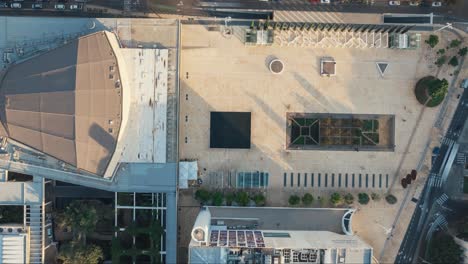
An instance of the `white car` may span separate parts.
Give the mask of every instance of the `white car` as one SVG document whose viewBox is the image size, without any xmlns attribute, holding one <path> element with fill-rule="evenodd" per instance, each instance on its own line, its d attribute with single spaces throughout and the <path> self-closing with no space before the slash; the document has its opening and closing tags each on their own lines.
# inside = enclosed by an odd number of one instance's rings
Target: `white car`
<svg viewBox="0 0 468 264">
<path fill-rule="evenodd" d="M 65 5 L 63 4 L 55 4 L 54 8 L 58 10 L 64 10 L 65 9 Z"/>
<path fill-rule="evenodd" d="M 321 2 L 320 0 L 321 4 L 330 4 L 331 1 L 329 0 L 321 0 Z"/>
<path fill-rule="evenodd" d="M 432 7 L 441 7 L 442 6 L 442 2 L 436 1 L 438 2 L 432 2 Z"/>
<path fill-rule="evenodd" d="M 394 6 L 399 6 L 400 5 L 400 1 L 389 1 L 389 5 Z"/>
<path fill-rule="evenodd" d="M 408 4 L 411 6 L 418 6 L 421 4 L 417 1 L 412 1 Z"/>
<path fill-rule="evenodd" d="M 19 3 L 11 3 L 10 7 L 13 9 L 18 9 L 22 7 L 23 6 Z"/>
<path fill-rule="evenodd" d="M 73 4 L 69 6 L 70 10 L 78 10 L 82 9 L 82 5 L 80 4 Z"/>
</svg>

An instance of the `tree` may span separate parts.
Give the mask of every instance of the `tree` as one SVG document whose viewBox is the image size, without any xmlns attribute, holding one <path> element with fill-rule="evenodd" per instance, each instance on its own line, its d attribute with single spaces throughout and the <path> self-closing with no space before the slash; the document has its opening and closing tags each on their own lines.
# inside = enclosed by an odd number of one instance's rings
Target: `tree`
<svg viewBox="0 0 468 264">
<path fill-rule="evenodd" d="M 417 99 L 420 103 L 426 106 L 430 107 L 434 107 L 440 104 L 444 99 L 447 93 L 448 89 L 448 81 L 445 79 L 439 79 L 433 76 L 426 76 L 419 80 L 416 84 L 414 92 Z"/>
<path fill-rule="evenodd" d="M 310 193 L 306 193 L 302 198 L 302 201 L 304 205 L 309 206 L 311 205 L 314 199 L 314 198 Z"/>
<path fill-rule="evenodd" d="M 445 49 L 443 47 L 441 50 L 440 48 L 437 52 L 437 54 L 442 55 L 446 54 L 445 53 Z"/>
<path fill-rule="evenodd" d="M 59 226 L 68 226 L 72 229 L 73 235 L 74 240 L 81 241 L 85 246 L 86 242 L 86 236 L 94 231 L 98 220 L 98 214 L 96 208 L 88 201 L 75 200 L 66 207 L 64 212 L 58 215 L 57 220 Z"/>
<path fill-rule="evenodd" d="M 404 189 L 406 189 L 408 184 L 406 180 L 406 178 L 402 178 L 401 180 L 401 184 Z"/>
<path fill-rule="evenodd" d="M 259 193 L 255 195 L 254 195 L 253 199 L 257 207 L 258 206 L 264 206 L 266 202 L 266 198 L 263 194 Z"/>
<path fill-rule="evenodd" d="M 289 204 L 289 205 L 294 206 L 298 205 L 300 202 L 300 197 L 296 195 L 291 195 L 288 200 Z"/>
<path fill-rule="evenodd" d="M 407 184 L 411 184 L 412 180 L 412 176 L 409 174 L 407 174 L 405 179 L 406 179 Z"/>
<path fill-rule="evenodd" d="M 417 171 L 413 169 L 411 172 L 411 176 L 412 180 L 416 180 L 417 175 Z"/>
<path fill-rule="evenodd" d="M 232 193 L 230 192 L 225 195 L 226 205 L 231 206 L 233 201 L 235 200 L 235 195 Z"/>
<path fill-rule="evenodd" d="M 386 201 L 390 204 L 395 204 L 397 203 L 397 199 L 394 195 L 390 194 L 385 197 Z"/>
<path fill-rule="evenodd" d="M 217 206 L 221 206 L 223 202 L 223 194 L 220 192 L 218 191 L 213 194 L 212 202 L 213 200 L 213 205 Z"/>
<path fill-rule="evenodd" d="M 101 248 L 95 245 L 82 245 L 73 241 L 63 245 L 60 249 L 58 260 L 62 261 L 63 264 L 97 264 L 101 262 L 104 258 L 103 252 Z"/>
<path fill-rule="evenodd" d="M 381 198 L 379 194 L 375 193 L 371 193 L 371 199 L 375 201 L 379 201 Z"/>
<path fill-rule="evenodd" d="M 456 56 L 454 56 L 449 60 L 448 64 L 454 67 L 458 66 L 459 64 L 458 60 Z"/>
<path fill-rule="evenodd" d="M 445 79 L 439 80 L 441 79 L 434 79 L 436 80 L 432 80 L 428 85 L 430 98 L 431 96 L 432 98 L 433 99 L 438 98 L 442 98 L 443 101 L 443 99 L 447 93 L 448 89 L 448 81 Z"/>
<path fill-rule="evenodd" d="M 443 233 L 439 233 L 434 237 L 429 246 L 428 252 L 429 256 L 428 260 L 432 263 L 462 263 L 462 255 L 463 251 L 460 246 L 456 243 L 454 239 L 451 235 Z"/>
<path fill-rule="evenodd" d="M 462 57 L 466 55 L 468 51 L 468 48 L 467 47 L 463 47 L 465 48 L 461 48 L 458 52 L 458 56 L 459 55 Z"/>
<path fill-rule="evenodd" d="M 250 200 L 249 196 L 246 191 L 241 191 L 236 194 L 235 199 L 236 203 L 241 206 L 247 206 L 249 204 Z"/>
<path fill-rule="evenodd" d="M 451 49 L 452 48 L 460 46 L 461 42 L 462 43 L 460 40 L 457 39 L 453 40 L 452 40 L 449 45 Z"/>
<path fill-rule="evenodd" d="M 208 202 L 211 198 L 211 194 L 208 190 L 204 189 L 198 189 L 195 193 L 195 198 L 200 202 L 204 204 Z"/>
<path fill-rule="evenodd" d="M 366 193 L 359 193 L 358 195 L 358 199 L 359 203 L 365 205 L 369 203 L 370 199 L 368 194 Z"/>
<path fill-rule="evenodd" d="M 330 202 L 335 206 L 341 203 L 342 202 L 342 198 L 340 194 L 336 192 L 332 194 L 330 198 Z"/>
<path fill-rule="evenodd" d="M 344 197 L 344 199 L 345 203 L 349 205 L 353 204 L 354 200 L 354 196 L 351 193 L 347 193 Z"/>
<path fill-rule="evenodd" d="M 430 35 L 428 40 L 424 41 L 432 48 L 433 48 L 438 44 L 439 40 L 439 39 L 437 35 Z"/>
<path fill-rule="evenodd" d="M 446 63 L 447 59 L 448 58 L 444 55 L 441 56 L 436 60 L 435 65 L 438 65 L 436 66 L 440 67 Z"/>
</svg>

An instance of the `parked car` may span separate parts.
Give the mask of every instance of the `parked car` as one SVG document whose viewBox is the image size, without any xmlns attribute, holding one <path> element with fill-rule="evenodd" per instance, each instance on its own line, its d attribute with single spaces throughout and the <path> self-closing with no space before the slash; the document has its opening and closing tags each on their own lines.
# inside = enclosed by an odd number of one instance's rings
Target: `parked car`
<svg viewBox="0 0 468 264">
<path fill-rule="evenodd" d="M 8 6 L 9 5 L 5 2 L 0 2 L 0 8 L 7 8 Z"/>
<path fill-rule="evenodd" d="M 432 7 L 441 7 L 442 6 L 442 2 L 436 1 L 437 2 L 432 2 Z"/>
<path fill-rule="evenodd" d="M 410 1 L 409 4 L 411 6 L 419 6 L 420 4 L 420 2 L 416 1 Z"/>
<path fill-rule="evenodd" d="M 36 3 L 32 4 L 32 9 L 42 9 L 43 8 L 42 3 Z"/>
<path fill-rule="evenodd" d="M 80 4 L 73 4 L 69 6 L 70 10 L 80 10 L 82 9 L 82 5 Z"/>
<path fill-rule="evenodd" d="M 394 6 L 399 6 L 400 5 L 400 1 L 389 1 L 389 5 Z"/>
<path fill-rule="evenodd" d="M 65 9 L 65 5 L 63 4 L 55 4 L 54 8 L 58 10 L 64 10 Z"/>
<path fill-rule="evenodd" d="M 320 3 L 323 4 L 330 4 L 331 1 L 329 0 L 320 0 Z"/>
<path fill-rule="evenodd" d="M 11 3 L 10 7 L 13 9 L 17 9 L 21 8 L 21 3 Z"/>
</svg>

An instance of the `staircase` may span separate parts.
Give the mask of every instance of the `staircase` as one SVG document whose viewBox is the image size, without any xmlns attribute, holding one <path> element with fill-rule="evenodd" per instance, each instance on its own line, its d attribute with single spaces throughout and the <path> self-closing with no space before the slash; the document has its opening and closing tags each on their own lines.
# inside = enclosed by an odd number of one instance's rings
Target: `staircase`
<svg viewBox="0 0 468 264">
<path fill-rule="evenodd" d="M 42 263 L 42 205 L 30 205 L 27 209 L 27 225 L 29 226 L 30 248 L 29 254 L 30 256 L 30 264 L 38 264 Z"/>
</svg>

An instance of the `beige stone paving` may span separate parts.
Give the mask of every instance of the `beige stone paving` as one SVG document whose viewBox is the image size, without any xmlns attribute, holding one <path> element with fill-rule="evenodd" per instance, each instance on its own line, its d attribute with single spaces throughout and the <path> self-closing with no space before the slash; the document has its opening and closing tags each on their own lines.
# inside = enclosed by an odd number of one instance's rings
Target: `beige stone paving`
<svg viewBox="0 0 468 264">
<path fill-rule="evenodd" d="M 428 72 L 427 66 L 419 62 L 422 54 L 418 51 L 395 51 L 387 49 L 371 49 L 367 50 L 269 47 L 246 47 L 236 39 L 225 39 L 217 32 L 207 32 L 204 27 L 184 25 L 182 34 L 181 97 L 181 121 L 188 115 L 188 122 L 181 122 L 181 143 L 187 136 L 188 143 L 182 143 L 180 151 L 182 159 L 198 159 L 201 168 L 206 168 L 203 177 L 210 171 L 235 170 L 240 171 L 269 171 L 271 189 L 283 189 L 283 172 L 362 173 L 384 173 L 393 174 L 408 140 L 421 107 L 413 96 L 413 84 Z M 286 112 L 352 113 L 371 114 L 396 114 L 396 152 L 308 151 L 285 151 L 286 133 Z M 252 148 L 248 150 L 209 149 L 209 111 L 252 111 Z M 412 144 L 418 149 L 423 147 L 435 114 L 435 109 L 428 109 L 423 116 L 422 126 Z M 337 77 L 321 77 L 318 72 L 319 61 L 322 56 L 333 56 L 337 62 Z M 280 75 L 272 75 L 265 66 L 273 56 L 285 61 L 285 72 Z M 379 77 L 375 61 L 388 61 L 390 65 L 384 79 Z M 414 164 L 419 157 L 419 151 L 410 152 L 407 156 L 407 163 Z M 186 94 L 189 99 L 184 101 Z"/>
<path fill-rule="evenodd" d="M 334 188 L 283 188 L 283 172 L 350 173 L 389 174 L 392 179 L 403 157 L 401 172 L 405 174 L 417 166 L 428 138 L 432 139 L 430 146 L 438 145 L 443 131 L 432 128 L 440 108 L 428 108 L 424 110 L 412 141 L 406 154 L 405 150 L 422 108 L 414 97 L 413 88 L 416 81 L 423 76 L 438 73 L 433 65 L 434 57 L 427 48 L 411 51 L 399 51 L 387 49 L 369 49 L 365 50 L 279 47 L 245 47 L 237 38 L 227 39 L 217 32 L 208 32 L 203 26 L 183 25 L 182 32 L 180 155 L 182 159 L 198 159 L 203 179 L 211 171 L 268 171 L 270 175 L 270 186 L 267 191 L 268 205 L 284 206 L 289 194 L 311 192 L 316 196 L 327 196 Z M 286 112 L 352 113 L 369 114 L 394 114 L 396 118 L 396 152 L 308 151 L 286 151 Z M 248 150 L 225 150 L 209 149 L 209 111 L 252 111 L 252 148 Z M 405 193 L 397 183 L 393 191 L 398 200 L 397 205 L 388 205 L 383 198 L 385 190 L 375 190 L 382 196 L 382 200 L 365 206 L 354 205 L 360 209 L 355 215 L 353 227 L 357 234 L 374 247 L 374 254 L 378 258 L 387 237 L 386 232 L 392 225 Z M 414 202 L 408 201 L 387 245 L 382 262 L 393 262 L 415 206 Z M 322 56 L 333 56 L 337 62 L 337 76 L 325 78 L 319 76 L 319 61 Z M 267 63 L 273 58 L 281 58 L 285 63 L 285 70 L 282 75 L 273 75 L 268 72 Z M 427 155 L 417 182 L 411 186 L 411 198 L 419 185 L 423 185 L 429 170 L 430 155 Z M 379 77 L 375 61 L 386 61 L 390 63 L 384 78 Z M 447 117 L 451 116 L 456 101 L 454 93 L 447 110 Z M 344 190 L 340 192 L 350 192 L 356 195 L 360 190 Z M 450 77 L 448 73 L 441 71 L 440 77 Z M 183 143 L 186 136 L 189 143 Z M 188 115 L 188 122 L 183 121 Z"/>
</svg>

